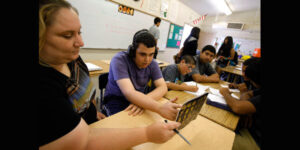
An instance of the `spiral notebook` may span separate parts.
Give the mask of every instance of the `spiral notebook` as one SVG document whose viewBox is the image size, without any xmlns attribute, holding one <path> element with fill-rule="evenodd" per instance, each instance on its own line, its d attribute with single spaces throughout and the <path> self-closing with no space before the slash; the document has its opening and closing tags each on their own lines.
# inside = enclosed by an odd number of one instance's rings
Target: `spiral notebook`
<svg viewBox="0 0 300 150">
<path fill-rule="evenodd" d="M 208 95 L 208 93 L 204 93 L 204 94 L 191 99 L 191 100 L 186 101 L 182 106 L 180 110 L 177 115 L 176 120 L 176 122 L 180 122 L 181 124 L 179 128 L 177 129 L 179 130 L 183 128 L 187 125 L 193 120 L 196 119 L 196 118 L 200 112 L 201 109 Z"/>
</svg>

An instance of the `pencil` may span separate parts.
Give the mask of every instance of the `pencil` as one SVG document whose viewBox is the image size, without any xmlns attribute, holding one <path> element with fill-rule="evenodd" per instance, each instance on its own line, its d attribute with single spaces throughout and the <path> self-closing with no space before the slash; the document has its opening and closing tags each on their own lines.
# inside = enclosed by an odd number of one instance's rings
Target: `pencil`
<svg viewBox="0 0 300 150">
<path fill-rule="evenodd" d="M 177 129 L 173 129 L 173 131 L 177 134 L 186 142 L 190 145 L 192 144 L 182 135 L 182 133 L 181 135 Z M 167 122 L 167 120 L 163 120 L 165 121 L 166 124 Z"/>
</svg>

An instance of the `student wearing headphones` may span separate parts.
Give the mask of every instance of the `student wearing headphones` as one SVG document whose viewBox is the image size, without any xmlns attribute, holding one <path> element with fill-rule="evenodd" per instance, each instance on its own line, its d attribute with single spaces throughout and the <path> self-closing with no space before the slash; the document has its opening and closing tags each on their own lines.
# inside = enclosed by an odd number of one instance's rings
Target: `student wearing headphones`
<svg viewBox="0 0 300 150">
<path fill-rule="evenodd" d="M 155 52 L 155 38 L 145 29 L 139 31 L 134 35 L 132 45 L 129 46 L 128 51 L 123 51 L 116 54 L 112 59 L 110 65 L 108 80 L 104 96 L 104 111 L 103 113 L 109 116 L 114 114 L 125 109 L 130 111 L 129 114 L 137 115 L 143 113 L 143 109 L 148 109 L 159 114 L 163 117 L 170 120 L 175 120 L 178 112 L 177 108 L 181 108 L 181 105 L 173 103 L 176 99 L 172 100 L 168 103 L 162 104 L 156 101 L 163 97 L 167 91 L 167 87 L 157 62 L 152 60 Z M 146 90 L 150 81 L 155 85 L 155 89 L 149 92 Z"/>
</svg>

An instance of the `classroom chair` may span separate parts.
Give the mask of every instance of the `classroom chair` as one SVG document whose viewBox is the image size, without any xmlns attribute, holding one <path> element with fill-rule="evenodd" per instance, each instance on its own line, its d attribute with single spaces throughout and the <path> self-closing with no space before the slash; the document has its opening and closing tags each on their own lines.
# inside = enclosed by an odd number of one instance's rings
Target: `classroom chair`
<svg viewBox="0 0 300 150">
<path fill-rule="evenodd" d="M 106 87 L 108 81 L 108 77 L 109 73 L 103 73 L 105 74 L 101 74 L 98 79 L 99 81 L 100 97 L 100 103 L 99 101 L 100 105 L 100 113 L 103 109 L 104 93 L 105 92 L 103 92 Z"/>
</svg>

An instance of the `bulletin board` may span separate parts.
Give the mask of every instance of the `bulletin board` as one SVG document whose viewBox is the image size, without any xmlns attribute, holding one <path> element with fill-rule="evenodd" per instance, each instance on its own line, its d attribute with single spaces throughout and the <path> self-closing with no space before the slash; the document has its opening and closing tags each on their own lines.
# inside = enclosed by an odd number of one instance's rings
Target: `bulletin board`
<svg viewBox="0 0 300 150">
<path fill-rule="evenodd" d="M 167 43 L 167 47 L 175 48 L 179 48 L 180 47 L 180 43 L 183 35 L 183 27 L 173 24 L 170 24 L 169 32 L 168 37 Z"/>
</svg>

